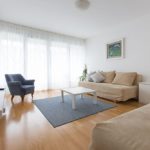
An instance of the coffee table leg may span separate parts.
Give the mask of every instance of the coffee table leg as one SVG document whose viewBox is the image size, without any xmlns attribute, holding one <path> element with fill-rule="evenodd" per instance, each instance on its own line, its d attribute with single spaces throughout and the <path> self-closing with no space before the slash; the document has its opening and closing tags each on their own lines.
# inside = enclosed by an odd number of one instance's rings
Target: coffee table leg
<svg viewBox="0 0 150 150">
<path fill-rule="evenodd" d="M 94 98 L 93 104 L 97 104 L 97 97 L 96 92 L 93 92 Z"/>
<path fill-rule="evenodd" d="M 62 89 L 61 92 L 62 101 L 64 104 L 64 93 Z"/>
<path fill-rule="evenodd" d="M 83 99 L 83 94 L 81 94 L 81 99 Z"/>
<path fill-rule="evenodd" d="M 76 100 L 76 96 L 74 94 L 72 97 L 72 109 L 76 109 L 76 105 L 75 102 Z"/>
</svg>

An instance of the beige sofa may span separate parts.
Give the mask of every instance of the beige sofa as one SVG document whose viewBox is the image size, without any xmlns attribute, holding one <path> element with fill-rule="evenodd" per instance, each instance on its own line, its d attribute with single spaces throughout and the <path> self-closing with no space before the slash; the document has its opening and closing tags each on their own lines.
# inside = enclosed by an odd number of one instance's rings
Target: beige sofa
<svg viewBox="0 0 150 150">
<path fill-rule="evenodd" d="M 93 131 L 92 136 L 92 141 L 89 149 L 92 150 L 150 150 L 150 104 L 147 105 L 142 107 L 124 114 L 107 121 L 102 122 L 97 124 Z"/>
<path fill-rule="evenodd" d="M 115 84 L 113 83 L 115 78 L 115 75 L 110 76 L 110 73 L 112 72 L 108 72 L 108 74 L 108 76 L 105 76 L 107 79 L 107 81 L 102 83 L 88 82 L 90 81 L 79 82 L 79 86 L 88 88 L 96 90 L 97 96 L 99 96 L 99 97 L 115 101 L 115 102 L 120 101 L 125 101 L 132 98 L 137 98 L 138 94 L 138 82 L 141 82 L 142 80 L 142 76 L 137 74 L 134 82 L 133 85 L 129 85 L 117 84 L 118 82 L 118 80 Z M 126 82 L 126 78 L 125 80 L 121 83 Z M 107 72 L 105 72 L 105 75 L 107 74 Z M 116 72 L 115 74 L 117 74 Z"/>
</svg>

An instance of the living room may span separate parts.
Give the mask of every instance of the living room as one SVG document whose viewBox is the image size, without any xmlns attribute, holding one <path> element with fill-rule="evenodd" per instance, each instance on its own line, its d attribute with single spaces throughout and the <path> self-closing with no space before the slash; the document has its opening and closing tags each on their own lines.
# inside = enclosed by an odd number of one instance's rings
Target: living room
<svg viewBox="0 0 150 150">
<path fill-rule="evenodd" d="M 0 2 L 0 150 L 101 150 L 150 150 L 149 140 L 150 108 L 150 73 L 149 67 L 150 61 L 149 39 L 150 35 L 150 19 L 149 0 L 134 0 L 130 1 L 110 0 L 44 0 L 21 0 L 6 0 Z"/>
</svg>

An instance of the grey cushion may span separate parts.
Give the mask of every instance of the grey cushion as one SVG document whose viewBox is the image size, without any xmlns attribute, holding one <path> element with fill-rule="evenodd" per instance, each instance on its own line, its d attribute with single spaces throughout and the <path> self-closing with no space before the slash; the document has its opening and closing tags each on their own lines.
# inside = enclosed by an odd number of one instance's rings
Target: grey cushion
<svg viewBox="0 0 150 150">
<path fill-rule="evenodd" d="M 99 83 L 105 80 L 105 77 L 100 73 L 98 72 L 92 75 L 91 76 L 92 80 L 97 83 Z"/>
<path fill-rule="evenodd" d="M 88 74 L 88 81 L 93 82 L 92 77 L 91 79 L 91 75 L 95 74 L 97 72 L 95 71 L 91 72 Z"/>
</svg>

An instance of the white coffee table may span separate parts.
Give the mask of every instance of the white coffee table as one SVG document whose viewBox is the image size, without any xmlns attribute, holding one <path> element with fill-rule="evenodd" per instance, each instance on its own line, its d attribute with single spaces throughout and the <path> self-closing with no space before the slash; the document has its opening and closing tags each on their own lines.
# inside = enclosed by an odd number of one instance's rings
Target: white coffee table
<svg viewBox="0 0 150 150">
<path fill-rule="evenodd" d="M 93 104 L 97 104 L 97 100 L 96 91 L 94 90 L 82 87 L 77 87 L 73 88 L 69 88 L 61 89 L 62 102 L 64 103 L 64 92 L 65 92 L 71 95 L 72 97 L 72 109 L 76 109 L 76 97 L 77 95 L 81 95 L 81 100 L 83 98 L 83 94 L 92 93 L 94 97 L 93 100 Z"/>
</svg>

